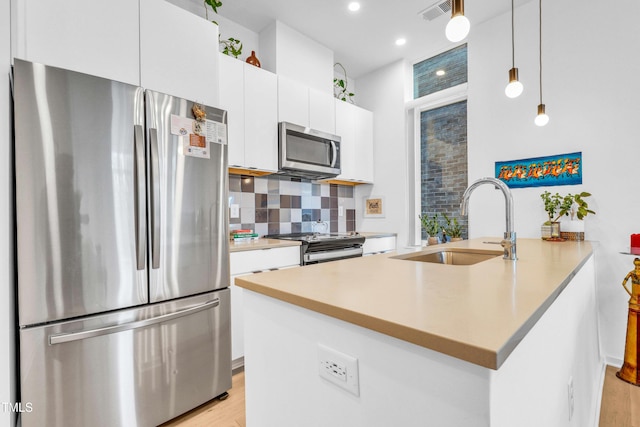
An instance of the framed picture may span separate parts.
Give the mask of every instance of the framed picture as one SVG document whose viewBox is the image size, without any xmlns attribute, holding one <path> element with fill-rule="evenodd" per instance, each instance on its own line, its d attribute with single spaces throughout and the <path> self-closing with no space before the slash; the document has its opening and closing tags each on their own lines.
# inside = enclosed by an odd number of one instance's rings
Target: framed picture
<svg viewBox="0 0 640 427">
<path fill-rule="evenodd" d="M 384 198 L 381 196 L 372 196 L 364 198 L 364 218 L 384 218 Z"/>
</svg>

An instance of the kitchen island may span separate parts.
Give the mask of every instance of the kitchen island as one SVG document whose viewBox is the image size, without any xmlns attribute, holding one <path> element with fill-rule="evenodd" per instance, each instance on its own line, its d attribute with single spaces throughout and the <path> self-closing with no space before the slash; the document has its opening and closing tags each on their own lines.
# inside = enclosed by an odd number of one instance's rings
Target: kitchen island
<svg viewBox="0 0 640 427">
<path fill-rule="evenodd" d="M 236 284 L 245 289 L 245 347 L 248 425 L 385 426 L 391 425 L 484 426 L 594 425 L 602 368 L 597 339 L 593 250 L 591 242 L 546 242 L 536 239 L 518 239 L 518 262 L 505 261 L 500 255 L 473 265 L 446 265 L 402 259 L 413 254 L 384 254 L 238 278 Z M 319 376 L 321 347 L 336 351 L 341 373 L 350 357 L 357 359 L 357 370 L 350 365 L 346 376 L 357 374 L 355 393 Z M 485 238 L 420 249 L 425 253 L 453 247 L 460 250 L 501 252 L 499 246 L 483 243 L 497 238 Z"/>
</svg>

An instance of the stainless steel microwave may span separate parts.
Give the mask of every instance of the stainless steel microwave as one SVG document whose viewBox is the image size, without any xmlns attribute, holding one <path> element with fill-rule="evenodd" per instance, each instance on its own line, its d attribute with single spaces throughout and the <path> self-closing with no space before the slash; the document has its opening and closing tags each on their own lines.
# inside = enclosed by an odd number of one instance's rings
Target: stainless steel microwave
<svg viewBox="0 0 640 427">
<path fill-rule="evenodd" d="M 323 179 L 335 177 L 341 173 L 340 164 L 340 147 L 341 137 L 323 132 L 286 122 L 279 122 L 279 174 L 295 176 L 311 179 Z"/>
</svg>

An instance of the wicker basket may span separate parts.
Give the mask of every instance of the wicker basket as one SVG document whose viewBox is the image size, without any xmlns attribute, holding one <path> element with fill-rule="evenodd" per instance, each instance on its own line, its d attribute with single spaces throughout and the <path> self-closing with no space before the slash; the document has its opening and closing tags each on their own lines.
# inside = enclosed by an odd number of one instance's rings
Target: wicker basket
<svg viewBox="0 0 640 427">
<path fill-rule="evenodd" d="M 562 230 L 560 234 L 562 238 L 563 238 L 570 241 L 584 241 L 584 232 L 563 232 Z"/>
</svg>

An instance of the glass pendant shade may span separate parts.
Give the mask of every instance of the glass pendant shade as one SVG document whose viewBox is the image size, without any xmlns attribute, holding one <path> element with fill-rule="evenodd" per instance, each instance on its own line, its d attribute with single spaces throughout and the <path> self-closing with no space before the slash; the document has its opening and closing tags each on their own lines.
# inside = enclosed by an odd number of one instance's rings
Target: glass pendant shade
<svg viewBox="0 0 640 427">
<path fill-rule="evenodd" d="M 464 15 L 464 0 L 452 0 L 452 17 L 446 27 L 445 33 L 448 40 L 452 42 L 458 42 L 467 37 L 470 29 L 470 22 Z"/>
<path fill-rule="evenodd" d="M 521 95 L 523 91 L 523 87 L 522 83 L 518 79 L 518 68 L 513 68 L 509 70 L 509 84 L 506 86 L 505 91 L 506 96 L 510 98 L 515 98 Z"/>
<path fill-rule="evenodd" d="M 534 121 L 537 126 L 545 126 L 549 121 L 549 116 L 546 114 L 545 109 L 545 104 L 539 104 L 538 107 L 538 113 Z"/>
</svg>

